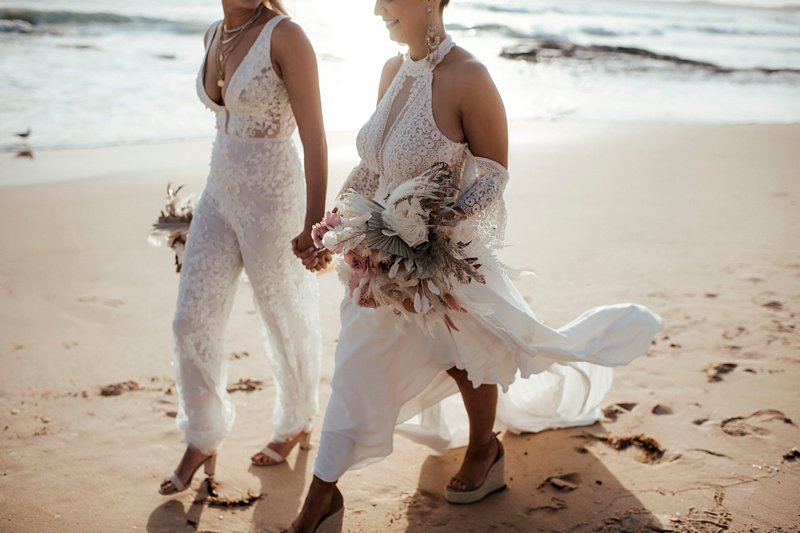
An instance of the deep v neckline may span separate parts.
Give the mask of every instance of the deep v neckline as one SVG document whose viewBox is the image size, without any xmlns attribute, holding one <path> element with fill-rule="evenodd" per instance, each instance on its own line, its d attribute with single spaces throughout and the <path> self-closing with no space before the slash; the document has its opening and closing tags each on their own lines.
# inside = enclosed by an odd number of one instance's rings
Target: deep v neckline
<svg viewBox="0 0 800 533">
<path fill-rule="evenodd" d="M 202 90 L 208 101 L 217 107 L 223 109 L 227 109 L 228 101 L 226 97 L 242 66 L 249 58 L 251 54 L 260 42 L 273 20 L 282 16 L 280 15 L 275 15 L 264 23 L 264 25 L 246 53 L 226 83 L 221 89 L 220 95 L 222 103 L 217 102 L 211 98 L 207 91 L 205 83 L 205 79 L 207 72 L 207 65 L 210 52 L 217 34 L 224 21 L 220 21 L 216 26 L 213 35 L 204 55 L 201 76 Z M 271 56 L 269 60 L 271 63 Z"/>
</svg>

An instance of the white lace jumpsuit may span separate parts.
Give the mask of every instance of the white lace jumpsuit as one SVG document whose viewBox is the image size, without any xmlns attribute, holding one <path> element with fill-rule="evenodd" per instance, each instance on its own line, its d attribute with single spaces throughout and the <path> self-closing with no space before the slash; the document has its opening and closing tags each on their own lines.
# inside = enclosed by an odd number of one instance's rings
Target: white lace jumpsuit
<svg viewBox="0 0 800 533">
<path fill-rule="evenodd" d="M 494 384 L 501 385 L 495 428 L 518 432 L 590 424 L 601 416 L 598 406 L 612 382 L 611 366 L 623 364 L 647 352 L 653 337 L 661 326 L 660 318 L 636 303 L 595 307 L 557 331 L 540 323 L 497 261 L 485 251 L 501 245 L 505 216 L 502 196 L 509 174 L 499 163 L 471 155 L 466 144 L 451 141 L 437 128 L 432 111 L 432 84 L 436 66 L 454 45 L 448 36 L 439 46 L 432 60 L 412 61 L 408 56 L 369 121 L 358 134 L 357 147 L 362 160 L 345 182 L 343 190 L 351 188 L 380 202 L 399 184 L 418 175 L 438 161 L 464 171 L 458 203 L 485 247 L 476 249 L 486 284 L 472 283 L 459 287 L 458 300 L 464 307 L 484 312 L 450 314 L 459 331 L 449 332 L 441 324 L 432 336 L 414 321 L 407 321 L 385 308 L 372 309 L 356 306 L 347 295 L 341 304 L 341 330 L 335 356 L 335 369 L 314 472 L 324 481 L 335 481 L 348 469 L 359 468 L 392 452 L 394 430 L 430 447 L 436 454 L 467 443 L 468 421 L 455 381 L 445 373 L 450 367 L 465 369 L 473 385 Z"/>
<path fill-rule="evenodd" d="M 205 60 L 197 79 L 197 91 L 202 102 L 215 113 L 217 133 L 212 152 L 209 176 L 190 228 L 180 280 L 177 308 L 173 325 L 175 340 L 174 361 L 180 404 L 177 422 L 187 444 L 205 453 L 216 450 L 232 427 L 235 411 L 227 392 L 227 355 L 221 343 L 242 268 L 250 280 L 277 395 L 272 421 L 273 441 L 286 440 L 308 426 L 310 417 L 317 412 L 321 342 L 318 305 L 319 293 L 316 279 L 291 252 L 291 241 L 303 228 L 306 207 L 305 180 L 297 151 L 291 137 L 296 128 L 286 88 L 271 66 L 270 45 L 273 28 L 285 17 L 277 16 L 269 20 L 228 83 L 223 107 L 211 100 L 204 88 Z M 209 29 L 209 47 L 220 24 Z"/>
</svg>

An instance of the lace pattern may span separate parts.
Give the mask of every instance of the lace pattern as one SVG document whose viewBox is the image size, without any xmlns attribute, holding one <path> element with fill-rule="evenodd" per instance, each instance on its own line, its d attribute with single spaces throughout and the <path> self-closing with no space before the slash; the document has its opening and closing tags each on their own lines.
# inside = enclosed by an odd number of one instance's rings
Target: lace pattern
<svg viewBox="0 0 800 533">
<path fill-rule="evenodd" d="M 462 180 L 461 185 L 462 191 L 456 202 L 456 207 L 461 209 L 472 223 L 479 238 L 489 249 L 496 249 L 503 246 L 506 220 L 506 213 L 503 195 L 509 176 L 507 170 L 501 165 L 487 158 L 477 157 L 467 154 L 462 165 Z"/>
<path fill-rule="evenodd" d="M 368 197 L 372 197 L 377 190 L 379 182 L 379 175 L 368 168 L 363 160 L 354 168 L 346 179 L 337 197 L 339 197 L 346 191 L 352 189 L 361 194 Z"/>
</svg>

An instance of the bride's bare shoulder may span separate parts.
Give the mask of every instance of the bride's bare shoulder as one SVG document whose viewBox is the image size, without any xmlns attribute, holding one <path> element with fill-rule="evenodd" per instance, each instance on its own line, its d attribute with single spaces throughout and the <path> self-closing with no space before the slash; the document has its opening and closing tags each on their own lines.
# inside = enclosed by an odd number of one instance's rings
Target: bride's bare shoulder
<svg viewBox="0 0 800 533">
<path fill-rule="evenodd" d="M 491 76 L 483 63 L 482 63 L 470 52 L 459 46 L 455 46 L 443 59 L 437 67 L 436 72 L 437 77 L 442 81 L 450 81 L 454 83 L 478 83 L 491 80 Z"/>
<path fill-rule="evenodd" d="M 403 62 L 403 56 L 398 54 L 387 60 L 383 67 L 379 84 L 378 101 L 380 100 L 388 89 L 401 67 Z"/>
</svg>

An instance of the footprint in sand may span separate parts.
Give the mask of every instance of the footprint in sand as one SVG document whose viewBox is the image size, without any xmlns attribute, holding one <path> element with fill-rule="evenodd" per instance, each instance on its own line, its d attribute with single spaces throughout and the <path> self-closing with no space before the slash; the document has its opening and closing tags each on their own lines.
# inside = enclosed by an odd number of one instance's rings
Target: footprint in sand
<svg viewBox="0 0 800 533">
<path fill-rule="evenodd" d="M 771 291 L 767 291 L 755 297 L 753 301 L 755 304 L 773 311 L 783 311 L 786 307 L 785 303 L 777 293 Z"/>
<path fill-rule="evenodd" d="M 444 499 L 438 494 L 424 489 L 420 489 L 414 494 L 405 499 L 405 507 L 408 511 L 409 516 L 413 516 L 417 519 L 424 517 L 425 524 L 429 527 L 443 527 L 449 524 L 448 516 L 436 516 L 437 511 L 441 511 L 445 504 Z"/>
<path fill-rule="evenodd" d="M 719 382 L 723 381 L 722 376 L 731 372 L 739 366 L 735 363 L 724 362 L 720 363 L 714 363 L 708 366 L 703 369 L 706 374 L 708 382 Z"/>
<path fill-rule="evenodd" d="M 549 477 L 538 486 L 539 489 L 548 486 L 552 487 L 562 492 L 568 492 L 579 488 L 581 481 L 581 476 L 577 473 L 569 473 L 561 475 Z"/>
<path fill-rule="evenodd" d="M 658 404 L 652 408 L 651 413 L 657 415 L 672 415 L 674 410 L 668 405 L 662 404 Z"/>
<path fill-rule="evenodd" d="M 637 403 L 627 402 L 621 402 L 607 406 L 602 409 L 604 416 L 607 420 L 612 422 L 616 420 L 620 415 L 626 414 L 630 412 L 636 407 Z"/>
<path fill-rule="evenodd" d="M 723 508 L 718 508 L 713 510 L 705 509 L 700 509 L 692 507 L 684 516 L 670 518 L 671 531 L 678 533 L 715 533 L 728 530 L 732 517 L 731 513 Z"/>
<path fill-rule="evenodd" d="M 720 424 L 721 429 L 728 435 L 740 437 L 754 434 L 763 436 L 770 435 L 772 431 L 760 426 L 766 423 L 776 421 L 794 425 L 791 419 L 787 417 L 781 411 L 772 409 L 766 409 L 757 411 L 748 416 L 742 417 L 733 417 L 723 420 Z"/>
<path fill-rule="evenodd" d="M 525 516 L 530 516 L 539 511 L 558 511 L 567 508 L 567 502 L 559 498 L 555 497 L 551 497 L 550 501 L 548 504 L 540 506 L 532 506 L 527 508 L 525 512 Z"/>
<path fill-rule="evenodd" d="M 125 301 L 118 299 L 109 298 L 87 297 L 81 297 L 77 299 L 81 303 L 98 303 L 108 307 L 117 308 L 125 305 Z"/>
<path fill-rule="evenodd" d="M 727 340 L 732 340 L 741 336 L 750 334 L 747 328 L 743 326 L 738 326 L 734 329 L 726 330 L 722 335 L 723 338 Z"/>
</svg>

